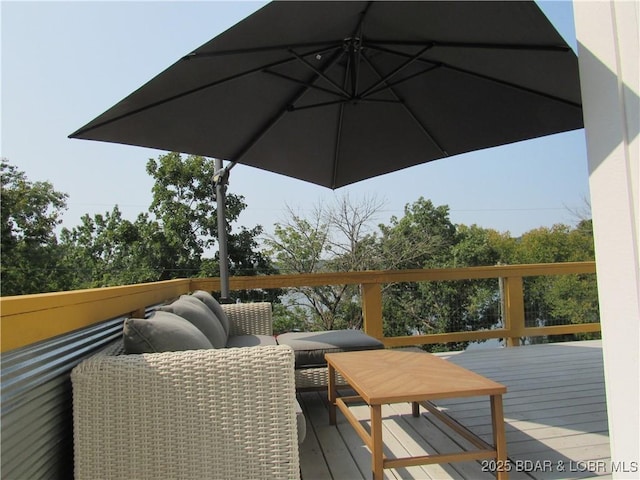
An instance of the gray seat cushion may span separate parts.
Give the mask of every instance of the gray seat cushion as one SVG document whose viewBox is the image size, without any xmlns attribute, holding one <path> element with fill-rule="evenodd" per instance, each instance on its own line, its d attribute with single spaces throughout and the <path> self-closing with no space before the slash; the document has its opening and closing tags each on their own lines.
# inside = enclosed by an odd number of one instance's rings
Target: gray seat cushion
<svg viewBox="0 0 640 480">
<path fill-rule="evenodd" d="M 222 348 L 226 346 L 227 339 L 227 335 L 223 327 L 218 319 L 204 303 L 196 298 L 188 295 L 182 295 L 179 299 L 169 305 L 162 306 L 157 309 L 160 311 L 170 312 L 187 320 L 197 327 L 206 337 L 215 348 Z"/>
<path fill-rule="evenodd" d="M 134 354 L 205 349 L 211 349 L 212 345 L 202 332 L 190 322 L 170 312 L 156 311 L 147 318 L 129 318 L 125 320 L 123 330 L 123 340 L 125 353 Z"/>
<path fill-rule="evenodd" d="M 294 332 L 282 334 L 277 337 L 277 344 L 288 345 L 294 350 L 295 360 L 295 368 L 308 368 L 326 365 L 325 353 L 378 349 L 384 348 L 382 342 L 357 330 L 336 330 L 332 331 L 312 332 Z"/>
<path fill-rule="evenodd" d="M 271 346 L 277 345 L 276 339 L 272 336 L 264 335 L 233 335 L 228 338 L 226 346 L 229 348 L 238 347 Z"/>
</svg>

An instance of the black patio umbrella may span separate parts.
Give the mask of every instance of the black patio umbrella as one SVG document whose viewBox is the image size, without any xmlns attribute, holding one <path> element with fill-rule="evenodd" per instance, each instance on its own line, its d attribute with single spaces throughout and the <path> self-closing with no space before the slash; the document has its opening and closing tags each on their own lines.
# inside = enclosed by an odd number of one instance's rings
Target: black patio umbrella
<svg viewBox="0 0 640 480">
<path fill-rule="evenodd" d="M 577 57 L 534 2 L 445 1 L 339 2 L 273 2 L 190 53 L 70 137 L 142 146 L 230 160 L 224 169 L 218 160 L 217 188 L 222 296 L 228 295 L 223 193 L 229 169 L 238 162 L 332 188 L 452 155 L 575 129 L 583 127 Z"/>
</svg>

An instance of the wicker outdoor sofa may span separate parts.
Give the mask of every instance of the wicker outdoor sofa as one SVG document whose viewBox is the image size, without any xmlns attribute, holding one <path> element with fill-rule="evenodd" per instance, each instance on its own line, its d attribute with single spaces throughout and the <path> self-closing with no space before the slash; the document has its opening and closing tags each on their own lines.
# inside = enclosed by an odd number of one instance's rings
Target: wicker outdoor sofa
<svg viewBox="0 0 640 480">
<path fill-rule="evenodd" d="M 344 332 L 337 341 L 335 332 L 284 335 L 280 346 L 273 334 L 271 303 L 257 303 L 219 305 L 207 292 L 195 292 L 158 309 L 145 319 L 127 319 L 124 324 L 123 339 L 78 365 L 72 372 L 74 421 L 75 478 L 80 479 L 113 478 L 154 479 L 158 478 L 291 479 L 299 477 L 298 444 L 305 438 L 306 422 L 296 398 L 296 389 L 326 388 L 327 368 L 321 365 L 301 365 L 324 357 L 324 350 L 333 351 L 346 341 L 350 345 L 360 345 L 363 334 Z M 224 319 L 216 330 L 201 324 L 202 302 Z M 171 329 L 158 340 L 155 329 L 164 321 Z M 378 348 L 381 343 L 364 335 L 364 348 Z"/>
<path fill-rule="evenodd" d="M 72 372 L 74 419 L 75 479 L 148 479 L 169 478 L 192 479 L 299 479 L 299 407 L 295 398 L 294 356 L 291 347 L 278 345 L 137 354 L 124 354 L 123 341 L 119 342 L 78 365 Z M 231 322 L 232 333 L 238 335 L 262 335 L 271 330 L 271 304 L 223 305 Z"/>
</svg>

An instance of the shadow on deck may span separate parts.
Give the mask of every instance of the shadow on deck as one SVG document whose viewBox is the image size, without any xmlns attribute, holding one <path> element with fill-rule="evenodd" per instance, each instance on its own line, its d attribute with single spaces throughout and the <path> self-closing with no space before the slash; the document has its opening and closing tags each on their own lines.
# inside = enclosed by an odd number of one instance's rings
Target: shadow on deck
<svg viewBox="0 0 640 480">
<path fill-rule="evenodd" d="M 556 479 L 610 477 L 611 469 L 601 341 L 585 341 L 498 349 L 474 350 L 440 355 L 455 363 L 506 385 L 509 391 L 504 397 L 507 444 L 511 479 Z M 348 479 L 371 478 L 370 465 L 371 459 L 368 449 L 346 420 L 338 413 L 338 426 L 329 426 L 326 392 L 302 392 L 299 397 L 307 418 L 307 437 L 300 448 L 302 479 Z M 391 457 L 453 452 L 470 447 L 467 441 L 447 428 L 431 414 L 422 409 L 420 418 L 412 417 L 410 404 L 393 404 L 383 408 L 385 454 Z M 385 470 L 385 479 L 474 479 L 494 478 L 491 461 L 476 461 Z M 489 401 L 486 396 L 437 402 L 448 414 L 485 440 L 492 443 Z M 356 405 L 351 408 L 363 425 L 368 426 L 368 408 L 364 405 Z"/>
</svg>

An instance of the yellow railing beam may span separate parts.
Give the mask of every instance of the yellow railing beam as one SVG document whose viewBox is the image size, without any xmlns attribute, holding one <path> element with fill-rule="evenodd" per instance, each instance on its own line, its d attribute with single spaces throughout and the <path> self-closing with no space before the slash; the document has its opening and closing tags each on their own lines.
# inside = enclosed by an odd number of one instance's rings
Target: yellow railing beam
<svg viewBox="0 0 640 480">
<path fill-rule="evenodd" d="M 109 319 L 139 311 L 150 305 L 158 304 L 168 299 L 188 292 L 190 287 L 190 279 L 180 279 L 161 282 L 51 293 L 5 297 L 0 300 L 1 330 L 1 351 L 5 352 L 86 327 Z"/>
<path fill-rule="evenodd" d="M 581 323 L 579 324 L 574 324 L 538 327 L 533 327 L 525 328 L 522 332 L 523 337 L 558 335 L 599 332 L 601 329 L 600 323 Z"/>
<path fill-rule="evenodd" d="M 492 330 L 481 330 L 470 332 L 459 332 L 409 336 L 389 337 L 381 339 L 386 347 L 393 347 L 410 346 L 426 344 L 448 343 L 490 339 L 497 338 L 506 338 L 510 333 L 504 329 L 496 329 Z"/>
</svg>

